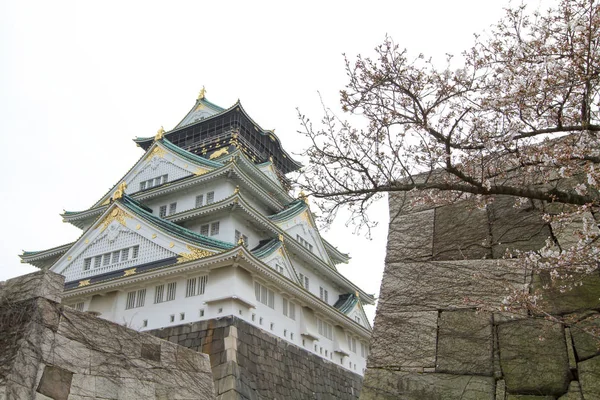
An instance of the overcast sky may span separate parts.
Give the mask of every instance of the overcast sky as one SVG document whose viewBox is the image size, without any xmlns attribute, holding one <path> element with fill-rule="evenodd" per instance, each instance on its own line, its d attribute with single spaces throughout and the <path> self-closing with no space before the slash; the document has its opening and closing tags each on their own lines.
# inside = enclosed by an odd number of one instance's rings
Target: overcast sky
<svg viewBox="0 0 600 400">
<path fill-rule="evenodd" d="M 172 129 L 193 105 L 199 90 L 205 84 L 207 99 L 227 109 L 239 98 L 250 116 L 265 129 L 274 129 L 288 152 L 296 153 L 308 145 L 300 136 L 296 107 L 317 122 L 322 115 L 318 91 L 327 105 L 337 110 L 340 90 L 346 83 L 343 56 L 370 55 L 387 34 L 413 54 L 424 53 L 442 61 L 445 53 L 458 54 L 473 43 L 473 33 L 484 31 L 502 15 L 506 1 L 457 0 L 453 1 L 304 1 L 300 2 L 226 1 L 163 2 L 145 1 L 0 1 L 0 129 L 3 219 L 0 234 L 0 280 L 34 271 L 33 267 L 19 263 L 20 250 L 41 250 L 76 240 L 82 231 L 61 221 L 62 209 L 74 211 L 90 208 L 133 164 L 143 152 L 130 140 L 137 136 L 153 136 L 162 124 L 166 130 Z M 340 271 L 368 292 L 378 293 L 384 262 L 387 231 L 387 203 L 381 201 L 372 215 L 381 222 L 371 241 L 362 236 L 353 236 L 342 219 L 329 231 L 321 232 L 330 242 L 353 257 L 351 264 L 338 266 Z M 532 0 L 530 6 L 538 7 L 541 0 Z M 372 318 L 375 308 L 366 310 Z"/>
</svg>

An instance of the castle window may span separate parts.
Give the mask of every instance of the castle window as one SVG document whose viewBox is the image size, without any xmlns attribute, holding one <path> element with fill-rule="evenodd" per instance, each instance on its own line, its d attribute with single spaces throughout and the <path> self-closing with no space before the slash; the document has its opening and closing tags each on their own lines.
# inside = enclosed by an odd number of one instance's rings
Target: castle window
<svg viewBox="0 0 600 400">
<path fill-rule="evenodd" d="M 320 297 L 324 302 L 328 303 L 328 291 L 322 287 L 320 287 Z"/>
<path fill-rule="evenodd" d="M 333 340 L 333 329 L 332 325 L 324 321 L 319 318 L 317 318 L 317 329 L 319 334 L 328 339 Z"/>
<path fill-rule="evenodd" d="M 256 300 L 264 304 L 273 309 L 274 309 L 274 292 L 263 285 L 255 281 L 255 292 Z"/>
<path fill-rule="evenodd" d="M 138 257 L 139 249 L 139 245 L 137 245 L 132 248 L 133 251 L 132 258 L 135 259 Z"/>
<path fill-rule="evenodd" d="M 128 248 L 121 250 L 121 261 L 127 261 L 129 256 L 129 248 Z"/>
<path fill-rule="evenodd" d="M 146 319 L 144 319 L 142 325 L 142 327 L 147 327 L 148 325 L 148 320 Z"/>
<path fill-rule="evenodd" d="M 168 181 L 168 174 L 167 174 L 147 180 L 140 182 L 140 191 L 141 191 L 155 187 L 165 183 Z"/>
<path fill-rule="evenodd" d="M 112 253 L 112 257 L 111 264 L 113 264 L 118 263 L 120 260 L 120 251 L 115 251 Z"/>
<path fill-rule="evenodd" d="M 366 357 L 367 353 L 366 346 L 364 342 L 359 343 L 361 344 L 361 355 L 364 359 Z"/>
<path fill-rule="evenodd" d="M 175 214 L 176 212 L 176 208 L 177 204 L 176 202 L 169 204 L 169 215 Z"/>
<path fill-rule="evenodd" d="M 128 292 L 127 295 L 126 305 L 125 309 L 130 309 L 139 307 L 143 307 L 145 302 L 146 289 L 145 288 L 137 291 Z"/>
<path fill-rule="evenodd" d="M 171 301 L 175 299 L 176 291 L 176 287 L 177 283 L 176 282 L 172 282 L 167 285 L 167 290 L 166 301 Z"/>
<path fill-rule="evenodd" d="M 293 342 L 294 338 L 294 333 L 292 333 L 294 332 L 290 333 L 290 340 L 292 340 Z"/>
<path fill-rule="evenodd" d="M 302 237 L 299 235 L 295 235 L 297 236 L 296 238 L 299 243 L 306 248 L 312 252 L 313 250 L 313 246 L 307 241 Z"/>
<path fill-rule="evenodd" d="M 200 309 L 199 312 L 199 317 L 204 317 L 205 313 L 204 309 Z"/>
<path fill-rule="evenodd" d="M 285 298 L 282 299 L 282 304 L 283 314 L 293 320 L 295 320 L 295 304 L 289 301 Z"/>
<path fill-rule="evenodd" d="M 84 270 L 89 270 L 91 268 L 91 264 L 92 258 L 87 258 L 85 259 L 84 260 Z"/>
<path fill-rule="evenodd" d="M 78 311 L 83 311 L 84 309 L 84 302 L 79 302 L 74 305 L 74 309 Z"/>
<path fill-rule="evenodd" d="M 183 313 L 180 313 L 180 320 L 184 320 L 185 318 L 185 313 L 181 312 Z"/>
<path fill-rule="evenodd" d="M 95 257 L 94 258 L 94 268 L 99 268 L 101 266 L 101 262 L 102 256 L 97 256 Z"/>
<path fill-rule="evenodd" d="M 235 231 L 235 238 L 234 242 L 237 246 L 238 242 L 239 244 L 240 238 L 243 240 L 244 246 L 248 246 L 248 238 L 247 236 L 242 234 L 240 231 L 236 230 Z"/>
<path fill-rule="evenodd" d="M 349 350 L 355 353 L 356 353 L 356 339 L 353 337 L 349 335 L 347 337 Z"/>
<path fill-rule="evenodd" d="M 199 295 L 204 294 L 207 282 L 208 275 L 201 276 L 187 280 L 186 289 L 186 297 L 190 297 Z"/>
<path fill-rule="evenodd" d="M 170 322 L 174 322 L 175 320 L 175 315 L 173 314 L 171 315 L 170 316 Z"/>
<path fill-rule="evenodd" d="M 107 266 L 110 265 L 111 254 L 109 253 L 107 253 L 102 256 L 103 258 L 102 264 L 103 266 Z"/>
<path fill-rule="evenodd" d="M 196 208 L 201 207 L 203 204 L 203 199 L 204 195 L 202 194 L 197 196 L 196 195 L 195 206 Z"/>
<path fill-rule="evenodd" d="M 213 191 L 206 193 L 206 204 L 212 204 L 214 201 L 214 191 Z"/>
<path fill-rule="evenodd" d="M 209 234 L 209 224 L 205 224 L 200 227 L 200 234 L 206 236 L 210 235 Z"/>
<path fill-rule="evenodd" d="M 219 232 L 220 222 L 218 221 L 211 223 L 210 232 L 210 236 L 214 236 L 219 234 Z"/>
<path fill-rule="evenodd" d="M 162 284 L 155 287 L 155 295 L 154 302 L 155 304 L 162 303 L 164 300 L 164 284 Z"/>
<path fill-rule="evenodd" d="M 161 206 L 160 205 L 159 212 L 159 217 L 164 218 L 167 214 L 167 206 L 165 205 Z"/>
<path fill-rule="evenodd" d="M 359 316 L 355 316 L 355 321 L 359 324 L 361 324 L 361 320 Z"/>
<path fill-rule="evenodd" d="M 283 274 L 284 272 L 284 270 L 282 266 L 278 264 L 275 264 L 275 268 L 279 273 Z"/>
</svg>

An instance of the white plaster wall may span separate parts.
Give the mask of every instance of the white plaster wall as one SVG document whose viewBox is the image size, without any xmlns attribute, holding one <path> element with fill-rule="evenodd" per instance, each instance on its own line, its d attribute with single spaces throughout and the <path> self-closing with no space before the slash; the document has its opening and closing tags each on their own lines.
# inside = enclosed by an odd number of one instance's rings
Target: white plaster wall
<svg viewBox="0 0 600 400">
<path fill-rule="evenodd" d="M 350 355 L 341 357 L 340 353 L 335 353 L 335 339 L 346 349 L 347 345 L 346 333 L 341 327 L 337 328 L 323 316 L 320 317 L 334 326 L 334 341 L 319 335 L 312 310 L 304 308 L 305 312 L 312 315 L 310 331 L 317 336 L 318 340 L 312 340 L 302 336 L 302 323 L 308 321 L 303 316 L 303 305 L 274 286 L 268 284 L 264 285 L 274 291 L 275 297 L 274 309 L 257 301 L 254 295 L 254 280 L 249 272 L 239 267 L 225 267 L 210 271 L 206 290 L 204 295 L 185 297 L 186 283 L 187 278 L 199 276 L 205 273 L 200 271 L 193 274 L 162 280 L 156 280 L 140 285 L 134 286 L 104 297 L 94 296 L 86 310 L 102 312 L 101 317 L 140 330 L 155 329 L 232 315 L 260 328 L 269 333 L 362 375 L 367 361 L 360 354 L 360 342 L 357 342 L 357 353 L 348 351 Z M 177 282 L 176 300 L 154 304 L 155 287 L 160 284 L 165 284 L 165 297 L 168 282 Z M 146 287 L 145 306 L 125 311 L 127 293 Z M 296 310 L 295 320 L 283 315 L 283 297 L 294 303 Z M 244 303 L 230 298 L 233 293 L 244 300 Z M 170 322 L 170 315 L 175 315 L 175 322 Z M 143 320 L 148 320 L 148 326 L 143 328 Z M 185 313 L 185 318 L 181 321 L 179 313 Z M 204 310 L 204 316 L 200 317 L 200 310 Z M 78 302 L 74 298 L 68 302 Z M 220 298 L 224 299 L 220 301 L 212 301 Z"/>
</svg>

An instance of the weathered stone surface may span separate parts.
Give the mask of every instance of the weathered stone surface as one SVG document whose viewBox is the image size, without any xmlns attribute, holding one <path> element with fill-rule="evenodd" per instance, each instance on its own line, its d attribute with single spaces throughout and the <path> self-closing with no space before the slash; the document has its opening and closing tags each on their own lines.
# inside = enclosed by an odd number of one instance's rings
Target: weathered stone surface
<svg viewBox="0 0 600 400">
<path fill-rule="evenodd" d="M 514 207 L 515 203 L 515 198 L 510 196 L 496 196 L 493 203 L 489 207 L 490 225 L 492 240 L 492 252 L 494 258 L 502 258 L 507 250 L 536 250 L 542 248 L 545 244 L 546 239 L 551 235 L 550 228 L 542 219 L 542 214 L 541 205 L 530 201 L 528 204 L 518 207 Z"/>
<path fill-rule="evenodd" d="M 600 354 L 600 314 L 596 313 L 585 319 L 571 326 L 571 335 L 573 339 L 577 360 L 582 361 Z"/>
<path fill-rule="evenodd" d="M 584 221 L 596 234 L 600 233 L 600 230 L 594 222 L 594 216 L 589 212 L 587 212 L 582 215 L 576 217 L 569 221 L 552 221 L 551 226 L 553 235 L 556 239 L 563 250 L 569 249 L 577 244 L 579 237 L 577 233 L 582 231 Z"/>
<path fill-rule="evenodd" d="M 583 400 L 583 397 L 581 391 L 580 385 L 578 381 L 571 381 L 569 385 L 568 392 L 562 396 L 559 397 L 558 400 Z"/>
<path fill-rule="evenodd" d="M 385 314 L 389 312 L 420 311 L 427 311 L 462 308 L 471 308 L 479 306 L 483 302 L 489 305 L 499 305 L 506 295 L 506 291 L 508 287 L 521 288 L 528 279 L 524 271 L 515 261 L 507 260 L 463 260 L 459 261 L 439 261 L 406 263 L 400 262 L 387 264 L 384 272 L 377 314 Z"/>
<path fill-rule="evenodd" d="M 487 210 L 476 208 L 473 202 L 461 202 L 436 208 L 433 238 L 433 260 L 457 260 L 491 258 L 492 254 L 490 242 L 491 242 Z"/>
<path fill-rule="evenodd" d="M 598 356 L 578 363 L 579 380 L 583 396 L 585 400 L 591 400 L 600 399 L 600 356 Z"/>
<path fill-rule="evenodd" d="M 545 312 L 557 315 L 560 315 L 593 309 L 600 310 L 600 271 L 595 271 L 594 273 L 585 275 L 577 275 L 573 274 L 575 278 L 568 280 L 551 280 L 549 273 L 544 272 L 534 275 L 532 284 L 534 290 L 538 291 L 542 296 L 539 305 Z M 570 288 L 566 291 L 561 287 L 566 285 Z"/>
<path fill-rule="evenodd" d="M 414 400 L 483 400 L 487 399 L 491 400 L 495 399 L 495 383 L 493 378 L 489 377 L 467 376 L 433 373 L 418 374 L 380 369 L 368 369 L 366 373 L 360 400 L 389 400 L 393 399 Z"/>
<path fill-rule="evenodd" d="M 71 388 L 73 373 L 64 369 L 54 366 L 46 366 L 44 369 L 43 374 L 37 389 L 37 392 L 57 400 L 66 400 L 68 399 Z"/>
<path fill-rule="evenodd" d="M 500 351 L 500 360 L 508 393 L 538 393 L 542 395 L 562 395 L 567 389 L 570 378 L 565 339 L 562 325 L 552 323 L 542 320 L 529 319 L 500 324 L 497 328 Z"/>
<path fill-rule="evenodd" d="M 383 368 L 416 367 L 426 368 L 435 366 L 438 311 L 424 312 L 389 312 L 377 314 L 374 327 L 371 350 L 368 362 L 369 368 Z"/>
<path fill-rule="evenodd" d="M 508 394 L 506 398 L 506 400 L 555 400 L 555 396 L 546 396 L 526 395 L 518 395 Z"/>
<path fill-rule="evenodd" d="M 493 376 L 493 346 L 492 323 L 491 314 L 483 312 L 478 313 L 470 310 L 460 310 L 458 311 L 445 311 L 440 314 L 438 326 L 437 361 L 436 371 L 462 375 L 480 375 Z"/>
<path fill-rule="evenodd" d="M 8 302 L 13 303 L 36 298 L 45 298 L 56 303 L 60 303 L 64 282 L 64 276 L 48 271 L 40 271 L 11 279 L 1 284 L 0 285 L 0 303 Z"/>
<path fill-rule="evenodd" d="M 435 210 L 428 210 L 407 215 L 398 215 L 390 218 L 386 258 L 386 262 L 393 262 L 411 260 L 430 260 L 433 252 L 433 232 L 434 226 Z"/>
</svg>

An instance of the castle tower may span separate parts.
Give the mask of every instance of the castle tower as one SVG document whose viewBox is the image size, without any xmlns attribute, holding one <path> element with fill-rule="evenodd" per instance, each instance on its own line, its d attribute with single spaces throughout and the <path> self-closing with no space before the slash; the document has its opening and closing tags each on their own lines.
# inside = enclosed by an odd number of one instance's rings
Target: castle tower
<svg viewBox="0 0 600 400">
<path fill-rule="evenodd" d="M 87 210 L 63 213 L 63 220 L 81 229 L 83 233 L 75 242 L 47 250 L 22 253 L 22 261 L 64 275 L 66 279 L 63 302 L 79 310 L 92 312 L 105 319 L 143 331 L 161 329 L 198 322 L 234 317 L 283 341 L 340 367 L 362 375 L 365 367 L 371 328 L 363 310 L 363 304 L 373 304 L 375 299 L 337 272 L 336 264 L 347 262 L 350 258 L 321 237 L 306 199 L 291 197 L 287 174 L 302 167 L 283 148 L 274 132 L 263 129 L 249 117 L 239 101 L 226 110 L 209 102 L 202 91 L 191 110 L 172 131 L 159 130 L 155 136 L 134 139 L 145 153 L 115 185 Z"/>
</svg>

